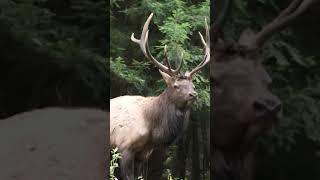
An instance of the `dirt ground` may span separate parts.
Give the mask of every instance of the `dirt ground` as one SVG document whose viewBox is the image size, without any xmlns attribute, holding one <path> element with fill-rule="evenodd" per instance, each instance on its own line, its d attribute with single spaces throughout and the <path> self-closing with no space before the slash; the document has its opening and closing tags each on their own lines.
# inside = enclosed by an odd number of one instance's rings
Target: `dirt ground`
<svg viewBox="0 0 320 180">
<path fill-rule="evenodd" d="M 19 114 L 6 119 L 0 120 L 0 180 L 99 180 L 106 179 L 106 154 L 108 154 L 106 149 L 108 129 L 106 121 L 109 116 L 106 112 L 96 109 L 73 109 L 51 108 L 44 108 L 46 109 L 36 110 Z"/>
</svg>

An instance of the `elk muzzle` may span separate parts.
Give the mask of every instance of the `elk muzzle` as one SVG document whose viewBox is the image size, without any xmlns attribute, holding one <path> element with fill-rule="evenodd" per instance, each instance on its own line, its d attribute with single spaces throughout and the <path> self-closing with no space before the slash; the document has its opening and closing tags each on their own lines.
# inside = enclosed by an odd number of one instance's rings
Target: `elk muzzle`
<svg viewBox="0 0 320 180">
<path fill-rule="evenodd" d="M 257 119 L 263 119 L 267 118 L 268 119 L 272 119 L 277 120 L 281 114 L 282 106 L 281 102 L 278 97 L 274 96 L 275 95 L 271 95 L 268 97 L 262 97 L 258 98 L 253 102 L 253 106 L 255 114 Z"/>
<path fill-rule="evenodd" d="M 195 100 L 198 98 L 198 93 L 196 92 L 191 92 L 190 94 L 189 92 L 189 97 L 190 97 Z"/>
</svg>

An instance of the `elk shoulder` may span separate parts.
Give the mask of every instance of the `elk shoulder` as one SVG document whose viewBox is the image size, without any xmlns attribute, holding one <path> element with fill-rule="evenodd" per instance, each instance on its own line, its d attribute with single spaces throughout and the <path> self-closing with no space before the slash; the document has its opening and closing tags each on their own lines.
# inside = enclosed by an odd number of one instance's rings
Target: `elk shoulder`
<svg viewBox="0 0 320 180">
<path fill-rule="evenodd" d="M 148 129 L 146 119 L 144 116 L 144 111 L 152 102 L 155 97 L 130 96 L 121 96 L 116 98 L 115 98 L 110 101 L 110 117 L 113 121 L 110 121 L 110 134 L 111 146 L 118 146 L 119 149 L 127 148 L 134 142 L 140 142 L 137 144 L 145 144 L 142 142 L 146 142 L 147 138 L 150 134 L 150 132 Z"/>
</svg>

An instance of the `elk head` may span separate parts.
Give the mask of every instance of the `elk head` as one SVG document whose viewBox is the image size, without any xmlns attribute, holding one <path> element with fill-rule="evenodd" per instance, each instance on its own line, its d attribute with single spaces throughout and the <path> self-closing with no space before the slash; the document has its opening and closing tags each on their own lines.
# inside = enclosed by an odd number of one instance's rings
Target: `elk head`
<svg viewBox="0 0 320 180">
<path fill-rule="evenodd" d="M 213 102 L 212 117 L 214 118 L 213 125 L 213 144 L 217 147 L 224 148 L 242 145 L 247 143 L 254 139 L 255 136 L 264 130 L 269 128 L 275 121 L 281 109 L 281 101 L 269 90 L 268 86 L 272 81 L 262 64 L 262 58 L 261 53 L 264 44 L 271 36 L 284 28 L 310 6 L 315 1 L 309 0 L 295 0 L 274 20 L 260 31 L 256 33 L 249 29 L 243 31 L 240 36 L 239 40 L 235 43 L 229 43 L 224 40 L 222 33 L 223 26 L 227 15 L 231 5 L 231 0 L 225 0 L 222 8 L 215 8 L 222 10 L 215 19 L 212 29 L 213 36 L 211 40 L 213 45 L 214 53 L 214 59 L 211 64 L 210 79 L 212 85 L 211 89 Z"/>
<path fill-rule="evenodd" d="M 196 100 L 198 95 L 194 89 L 194 86 L 192 82 L 192 76 L 207 64 L 210 60 L 210 46 L 209 41 L 210 43 L 209 31 L 208 26 L 205 19 L 205 28 L 206 34 L 205 39 L 199 31 L 199 34 L 202 42 L 205 48 L 205 53 L 204 57 L 202 61 L 199 65 L 189 72 L 189 70 L 183 74 L 179 73 L 183 64 L 183 54 L 181 54 L 180 65 L 174 70 L 172 69 L 168 59 L 166 45 L 164 48 L 164 65 L 154 58 L 150 52 L 148 44 L 148 40 L 149 30 L 148 28 L 153 15 L 153 13 L 151 13 L 145 23 L 142 31 L 140 39 L 135 38 L 133 33 L 131 37 L 131 40 L 139 45 L 142 51 L 146 58 L 152 62 L 155 66 L 159 68 L 159 72 L 160 72 L 167 85 L 166 93 L 168 94 L 170 100 L 175 103 L 179 107 L 188 107 Z"/>
</svg>

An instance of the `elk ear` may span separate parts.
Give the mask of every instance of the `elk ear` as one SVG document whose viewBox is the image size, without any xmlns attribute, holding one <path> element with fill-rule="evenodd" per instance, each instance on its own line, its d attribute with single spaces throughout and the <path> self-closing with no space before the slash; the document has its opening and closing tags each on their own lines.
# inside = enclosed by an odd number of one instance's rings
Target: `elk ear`
<svg viewBox="0 0 320 180">
<path fill-rule="evenodd" d="M 174 78 L 172 77 L 168 74 L 160 70 L 159 71 L 165 81 L 167 85 L 172 85 L 170 84 L 174 83 Z"/>
<path fill-rule="evenodd" d="M 248 28 L 243 31 L 242 32 L 238 41 L 239 44 L 241 45 L 248 46 L 252 45 L 252 43 L 254 40 L 256 33 L 252 30 L 249 28 Z"/>
</svg>

